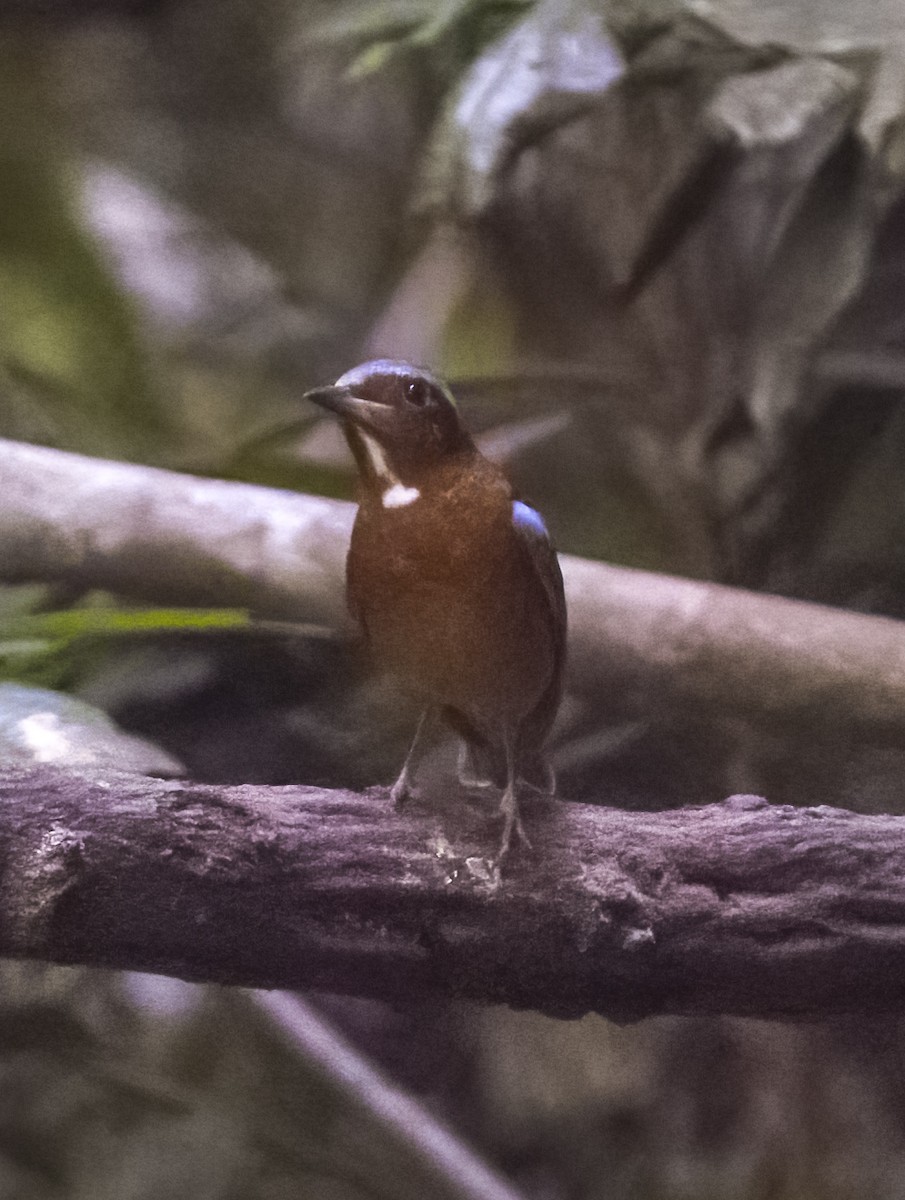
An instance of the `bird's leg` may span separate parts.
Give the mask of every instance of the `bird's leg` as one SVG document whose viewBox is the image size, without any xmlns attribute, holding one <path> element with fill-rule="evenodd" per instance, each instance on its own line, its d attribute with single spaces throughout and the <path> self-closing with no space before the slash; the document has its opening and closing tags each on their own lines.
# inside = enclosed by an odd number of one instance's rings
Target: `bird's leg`
<svg viewBox="0 0 905 1200">
<path fill-rule="evenodd" d="M 391 790 L 391 798 L 396 808 L 401 808 L 410 797 L 414 773 L 424 754 L 428 734 L 433 727 L 436 711 L 433 707 L 427 707 L 423 711 L 419 719 L 415 734 L 399 775 Z"/>
<path fill-rule="evenodd" d="M 500 862 L 507 854 L 510 848 L 513 829 L 526 847 L 530 848 L 530 842 L 524 830 L 518 809 L 517 786 L 517 770 L 514 735 L 508 732 L 505 736 L 505 744 L 507 783 L 500 802 L 500 811 L 505 817 L 499 855 Z"/>
<path fill-rule="evenodd" d="M 556 788 L 556 775 L 551 763 L 545 758 L 539 758 L 536 765 L 540 768 L 539 773 L 542 777 L 537 780 L 523 778 L 520 782 L 534 793 L 544 796 L 555 796 Z"/>
</svg>

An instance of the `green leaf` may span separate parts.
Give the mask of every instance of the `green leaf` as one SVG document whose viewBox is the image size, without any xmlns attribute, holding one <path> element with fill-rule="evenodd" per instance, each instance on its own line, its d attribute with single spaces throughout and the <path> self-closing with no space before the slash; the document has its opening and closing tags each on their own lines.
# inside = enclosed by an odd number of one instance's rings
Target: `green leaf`
<svg viewBox="0 0 905 1200">
<path fill-rule="evenodd" d="M 113 636 L 191 630 L 201 631 L 230 629 L 249 625 L 249 617 L 245 611 L 230 609 L 141 609 L 131 610 L 81 608 L 64 611 L 13 617 L 0 622 L 0 653 L 4 643 L 14 639 L 68 640 L 85 636 Z"/>
<path fill-rule="evenodd" d="M 353 61 L 348 73 L 351 79 L 359 79 L 384 68 L 401 52 L 409 49 L 432 47 L 445 42 L 452 46 L 461 65 L 472 61 L 482 49 L 532 4 L 534 0 L 435 0 L 434 4 L 420 0 L 398 0 L 387 3 L 346 3 L 310 29 L 306 35 L 309 41 L 327 43 L 357 42 L 364 45 Z"/>
<path fill-rule="evenodd" d="M 46 95 L 41 67 L 24 42 L 11 35 L 0 41 L 0 107 L 5 115 L 0 127 L 0 434 L 115 457 L 133 458 L 158 455 L 165 440 L 165 422 L 152 388 L 134 314 L 81 225 L 70 191 L 66 150 L 60 138 L 60 123 Z"/>
<path fill-rule="evenodd" d="M 163 633 L 192 633 L 202 635 L 249 626 L 249 616 L 245 611 L 228 609 L 121 609 L 106 607 L 82 607 L 45 613 L 11 613 L 0 617 L 0 677 L 26 684 L 37 684 L 63 689 L 73 686 L 98 657 L 102 645 L 114 639 L 141 637 Z"/>
</svg>

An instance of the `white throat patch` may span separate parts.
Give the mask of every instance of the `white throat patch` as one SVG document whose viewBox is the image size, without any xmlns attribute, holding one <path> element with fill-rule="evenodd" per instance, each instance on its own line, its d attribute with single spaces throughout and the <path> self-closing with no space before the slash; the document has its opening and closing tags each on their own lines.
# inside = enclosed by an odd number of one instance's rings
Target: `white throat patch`
<svg viewBox="0 0 905 1200">
<path fill-rule="evenodd" d="M 408 506 L 420 498 L 420 491 L 416 488 L 406 486 L 392 473 L 383 450 L 377 441 L 362 432 L 361 437 L 375 474 L 385 485 L 382 495 L 382 507 L 387 508 L 396 508 Z"/>
<path fill-rule="evenodd" d="M 366 434 L 358 431 L 364 445 L 376 476 L 389 484 L 398 483 L 391 471 L 382 448 L 376 440 Z"/>
<path fill-rule="evenodd" d="M 401 483 L 397 482 L 384 491 L 382 495 L 382 507 L 387 508 L 395 508 L 407 506 L 419 499 L 421 494 L 419 489 L 405 486 Z"/>
</svg>

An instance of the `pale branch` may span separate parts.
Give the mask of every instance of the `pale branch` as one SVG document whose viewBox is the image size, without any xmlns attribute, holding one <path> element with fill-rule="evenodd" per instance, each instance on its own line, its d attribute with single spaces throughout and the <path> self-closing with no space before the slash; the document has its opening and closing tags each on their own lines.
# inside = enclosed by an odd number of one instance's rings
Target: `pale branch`
<svg viewBox="0 0 905 1200">
<path fill-rule="evenodd" d="M 348 1103 L 359 1107 L 431 1177 L 432 1195 L 439 1184 L 442 1195 L 464 1200 L 524 1200 L 524 1194 L 472 1151 L 459 1135 L 370 1063 L 315 1007 L 302 998 L 284 991 L 252 992 L 252 1002 L 264 1011 L 306 1066 L 342 1092 Z"/>
<path fill-rule="evenodd" d="M 905 819 L 824 808 L 774 807 L 755 797 L 735 797 L 721 804 L 659 813 L 635 813 L 560 802 L 529 809 L 525 820 L 534 849 L 514 852 L 499 880 L 488 857 L 498 838 L 498 821 L 474 800 L 396 813 L 382 788 L 363 795 L 310 788 L 221 787 L 124 775 L 91 776 L 0 764 L 0 955 L 159 972 L 190 979 L 267 988 L 311 988 L 391 999 L 437 993 L 573 1016 L 591 1010 L 624 1021 L 661 1013 L 812 1017 L 844 1012 L 900 1011 L 905 1004 Z"/>
<path fill-rule="evenodd" d="M 154 603 L 245 606 L 258 616 L 348 630 L 343 587 L 344 560 L 355 507 L 351 504 L 249 485 L 204 479 L 126 463 L 116 463 L 0 440 L 0 581 L 58 581 L 75 587 L 100 588 Z M 562 556 L 570 619 L 569 689 L 584 703 L 602 711 L 722 718 L 738 717 L 811 736 L 899 743 L 905 734 L 905 625 L 898 621 Z"/>
<path fill-rule="evenodd" d="M 342 576 L 354 505 L 226 481 L 215 480 L 0 440 L 0 579 L 9 582 L 49 581 L 87 589 L 100 588 L 143 601 L 164 604 L 247 608 L 264 617 L 341 627 L 346 619 Z"/>
</svg>

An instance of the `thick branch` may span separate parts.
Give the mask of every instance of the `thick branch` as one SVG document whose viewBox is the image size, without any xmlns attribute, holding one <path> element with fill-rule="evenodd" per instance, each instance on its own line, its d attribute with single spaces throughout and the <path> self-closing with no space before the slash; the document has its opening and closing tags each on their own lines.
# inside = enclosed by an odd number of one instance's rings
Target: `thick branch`
<svg viewBox="0 0 905 1200">
<path fill-rule="evenodd" d="M 0 578 L 8 582 L 51 581 L 87 588 L 103 588 L 128 597 L 163 604 L 242 607 L 269 618 L 318 623 L 337 628 L 346 620 L 342 574 L 355 506 L 284 491 L 203 478 L 0 440 Z"/>
<path fill-rule="evenodd" d="M 241 606 L 265 617 L 345 627 L 343 564 L 354 511 L 352 505 L 287 492 L 200 478 L 0 441 L 0 580 L 15 581 L 57 580 L 161 603 Z M 736 715 L 825 737 L 838 735 L 899 743 L 905 733 L 905 627 L 902 623 L 718 586 L 562 557 L 570 616 L 570 688 L 595 708 L 652 711 L 705 717 Z"/>
<path fill-rule="evenodd" d="M 515 853 L 501 881 L 494 879 L 487 854 L 499 835 L 496 820 L 460 801 L 450 812 L 395 813 L 383 790 L 361 795 L 307 788 L 224 788 L 127 776 L 78 777 L 49 768 L 0 769 L 0 954 L 155 971 L 192 979 L 265 987 L 310 987 L 393 999 L 436 992 L 572 1015 L 592 1010 L 623 1020 L 661 1013 L 730 1013 L 766 1016 L 799 1016 L 901 1009 L 905 1003 L 905 820 L 830 809 L 775 807 L 753 797 L 736 797 L 720 805 L 643 815 L 559 802 L 527 814 L 534 850 Z"/>
</svg>

